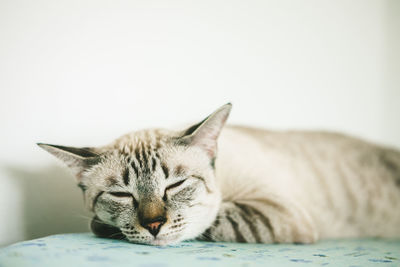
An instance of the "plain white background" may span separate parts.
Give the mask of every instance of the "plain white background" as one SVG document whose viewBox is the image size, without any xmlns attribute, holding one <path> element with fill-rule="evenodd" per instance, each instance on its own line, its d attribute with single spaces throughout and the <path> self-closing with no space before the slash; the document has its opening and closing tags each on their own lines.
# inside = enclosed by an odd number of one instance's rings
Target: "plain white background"
<svg viewBox="0 0 400 267">
<path fill-rule="evenodd" d="M 49 155 L 34 145 L 40 142 L 79 146 L 92 146 L 104 144 L 126 132 L 144 127 L 158 126 L 166 127 L 201 119 L 229 100 L 234 106 L 229 122 L 279 129 L 323 129 L 347 132 L 376 142 L 400 147 L 400 0 L 376 0 L 230 1 L 226 0 L 198 1 L 102 1 L 0 0 L 0 245 L 54 233 L 87 231 L 88 214 L 83 212 L 82 196 L 68 172 Z"/>
</svg>

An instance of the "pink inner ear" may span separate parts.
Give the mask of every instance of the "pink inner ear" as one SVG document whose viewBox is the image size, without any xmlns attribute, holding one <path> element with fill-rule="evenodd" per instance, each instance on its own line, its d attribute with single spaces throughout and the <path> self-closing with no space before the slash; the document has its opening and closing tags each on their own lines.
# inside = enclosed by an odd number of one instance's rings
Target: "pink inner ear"
<svg viewBox="0 0 400 267">
<path fill-rule="evenodd" d="M 215 157 L 217 147 L 216 149 L 216 142 L 214 142 L 215 144 L 213 145 L 209 144 L 204 146 L 204 148 L 209 156 L 212 158 Z"/>
<path fill-rule="evenodd" d="M 211 158 L 215 158 L 217 147 L 217 140 L 222 128 L 227 120 L 231 108 L 231 104 L 227 104 L 222 107 L 205 119 L 192 134 L 190 138 L 191 138 L 191 144 L 199 147 L 206 151 Z"/>
<path fill-rule="evenodd" d="M 193 141 L 192 145 L 197 146 L 201 148 L 206 151 L 208 155 L 212 158 L 215 157 L 217 146 L 217 139 L 218 135 L 216 134 L 211 134 L 213 135 L 205 136 L 196 136 L 196 137 Z"/>
</svg>

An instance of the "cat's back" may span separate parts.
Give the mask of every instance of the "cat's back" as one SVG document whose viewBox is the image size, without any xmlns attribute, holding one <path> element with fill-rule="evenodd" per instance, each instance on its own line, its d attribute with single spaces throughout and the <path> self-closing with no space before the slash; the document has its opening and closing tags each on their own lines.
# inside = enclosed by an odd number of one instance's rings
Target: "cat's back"
<svg viewBox="0 0 400 267">
<path fill-rule="evenodd" d="M 321 236 L 331 237 L 344 236 L 374 235 L 383 236 L 387 233 L 400 235 L 400 231 L 394 226 L 400 224 L 400 152 L 353 137 L 339 133 L 316 131 L 272 131 L 256 128 L 240 126 L 227 126 L 221 134 L 219 142 L 219 155 L 217 159 L 217 176 L 220 180 L 223 196 L 228 199 L 247 197 L 252 194 L 273 194 L 292 199 L 306 208 L 319 226 Z M 370 223 L 365 223 L 368 216 Z M 389 220 L 391 224 L 386 227 Z"/>
<path fill-rule="evenodd" d="M 287 160 L 316 161 L 320 162 L 346 159 L 352 161 L 357 161 L 359 164 L 366 165 L 372 163 L 368 161 L 380 158 L 382 164 L 393 165 L 383 161 L 386 159 L 385 155 L 388 155 L 396 161 L 395 165 L 400 164 L 400 152 L 396 150 L 384 147 L 341 133 L 325 131 L 302 131 L 298 130 L 284 131 L 274 131 L 260 128 L 234 125 L 228 125 L 222 132 L 219 142 L 221 153 L 224 157 L 225 152 L 236 153 L 244 160 L 248 159 L 249 161 L 258 159 L 261 156 L 272 156 L 276 158 L 282 157 Z"/>
<path fill-rule="evenodd" d="M 335 150 L 348 149 L 354 147 L 374 148 L 378 147 L 377 145 L 370 143 L 358 138 L 338 132 L 328 131 L 297 130 L 277 131 L 254 127 L 235 125 L 229 125 L 225 127 L 221 138 L 235 139 L 236 138 L 245 140 L 248 142 L 255 142 L 260 146 L 267 149 L 276 149 L 292 151 L 301 146 L 306 149 L 309 148 L 315 148 L 319 147 L 324 150 L 334 146 Z"/>
<path fill-rule="evenodd" d="M 284 131 L 274 131 L 260 128 L 234 125 L 227 125 L 221 134 L 220 141 L 221 149 L 241 154 L 241 152 L 254 153 L 245 155 L 248 159 L 257 158 L 259 154 L 268 155 L 283 156 L 293 160 L 298 159 L 310 161 L 315 160 L 319 162 L 330 161 L 348 160 L 364 166 L 379 165 L 400 176 L 400 150 L 380 145 L 355 137 L 341 133 L 328 131 L 302 131 L 298 130 Z"/>
</svg>

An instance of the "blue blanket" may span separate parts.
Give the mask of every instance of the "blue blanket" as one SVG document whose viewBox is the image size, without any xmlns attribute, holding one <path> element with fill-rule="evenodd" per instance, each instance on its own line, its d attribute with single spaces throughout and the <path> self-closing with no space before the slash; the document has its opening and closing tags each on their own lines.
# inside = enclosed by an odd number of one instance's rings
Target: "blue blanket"
<svg viewBox="0 0 400 267">
<path fill-rule="evenodd" d="M 334 266 L 362 267 L 367 266 L 400 266 L 400 241 L 371 239 L 345 240 L 330 240 L 311 245 L 292 245 L 282 244 L 276 245 L 198 242 L 199 241 L 184 242 L 174 246 L 160 247 L 133 244 L 123 241 L 98 238 L 89 233 L 69 234 L 55 235 L 43 238 L 22 242 L 0 249 L 0 267 L 27 267 L 31 266 L 54 267 L 105 266 L 109 267 L 130 266 L 152 267 L 183 266 L 193 267 L 201 266 Z"/>
</svg>

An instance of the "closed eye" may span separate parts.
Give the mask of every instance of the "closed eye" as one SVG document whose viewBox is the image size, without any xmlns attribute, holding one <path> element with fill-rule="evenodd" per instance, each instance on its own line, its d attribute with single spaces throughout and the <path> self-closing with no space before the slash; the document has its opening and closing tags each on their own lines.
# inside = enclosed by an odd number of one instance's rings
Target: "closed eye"
<svg viewBox="0 0 400 267">
<path fill-rule="evenodd" d="M 132 194 L 127 192 L 107 192 L 111 195 L 122 199 L 131 198 L 134 206 L 136 208 L 138 207 L 138 203 Z"/>
<path fill-rule="evenodd" d="M 181 181 L 180 181 L 171 185 L 170 185 L 164 190 L 168 191 L 167 190 L 175 188 L 179 186 L 185 182 L 187 180 L 183 180 Z"/>
<path fill-rule="evenodd" d="M 108 192 L 109 194 L 117 197 L 133 197 L 131 193 L 123 192 Z"/>
<path fill-rule="evenodd" d="M 176 188 L 183 184 L 186 180 L 181 180 L 183 181 L 180 181 L 171 185 L 170 185 L 167 187 L 166 188 L 164 192 L 163 200 L 166 201 L 167 201 L 167 191 L 171 189 Z"/>
</svg>

